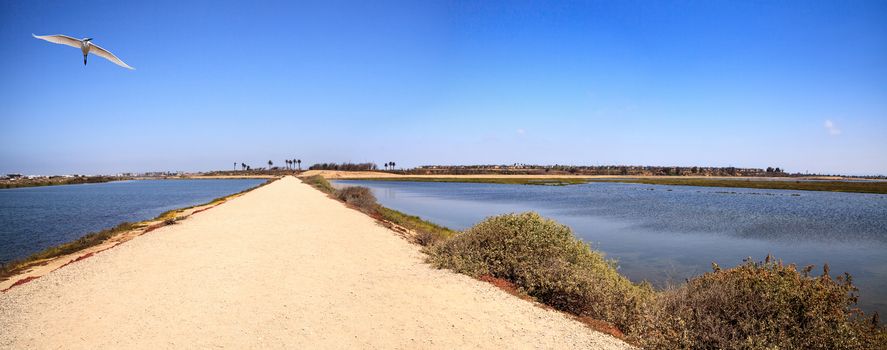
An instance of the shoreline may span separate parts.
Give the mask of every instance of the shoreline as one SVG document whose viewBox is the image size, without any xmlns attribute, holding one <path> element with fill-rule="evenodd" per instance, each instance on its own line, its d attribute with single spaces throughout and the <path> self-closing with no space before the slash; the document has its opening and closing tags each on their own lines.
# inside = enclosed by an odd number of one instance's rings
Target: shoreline
<svg viewBox="0 0 887 350">
<path fill-rule="evenodd" d="M 0 265 L 0 293 L 4 293 L 17 286 L 31 281 L 70 264 L 87 258 L 164 226 L 175 224 L 195 214 L 215 207 L 224 203 L 229 200 L 274 182 L 277 178 L 272 178 L 267 181 L 256 186 L 233 194 L 213 199 L 204 203 L 165 211 L 153 218 L 133 223 L 125 222 L 120 223 L 113 227 L 99 231 L 88 233 L 77 239 L 46 248 L 22 258 Z M 109 237 L 97 241 L 70 252 L 64 251 L 66 247 L 88 237 L 103 234 Z M 62 254 L 51 254 L 51 252 L 61 250 Z"/>
<path fill-rule="evenodd" d="M 786 190 L 881 194 L 887 194 L 887 181 L 879 180 L 848 178 L 837 179 L 816 177 L 804 178 L 762 177 L 711 177 L 689 176 L 619 176 L 601 175 L 593 176 L 571 175 L 405 175 L 376 172 L 319 171 L 311 170 L 299 176 L 301 178 L 318 175 L 330 180 L 402 181 L 423 182 L 447 182 L 537 185 L 569 185 L 596 182 L 610 182 L 676 186 L 723 187 Z"/>
<path fill-rule="evenodd" d="M 11 182 L 7 180 L 0 181 L 0 190 L 37 187 L 64 186 L 70 185 L 97 184 L 125 181 L 160 180 L 187 180 L 218 179 L 268 179 L 279 178 L 279 175 L 192 175 L 187 176 L 153 177 L 138 177 L 140 176 L 128 177 L 102 176 L 90 178 L 100 178 L 102 179 L 86 180 L 69 179 L 66 181 L 48 181 L 20 182 L 19 181 Z"/>
</svg>

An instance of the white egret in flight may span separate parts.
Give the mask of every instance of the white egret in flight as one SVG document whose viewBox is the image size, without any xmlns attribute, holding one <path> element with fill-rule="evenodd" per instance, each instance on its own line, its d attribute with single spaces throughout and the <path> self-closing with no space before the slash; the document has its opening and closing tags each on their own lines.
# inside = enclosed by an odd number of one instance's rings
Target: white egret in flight
<svg viewBox="0 0 887 350">
<path fill-rule="evenodd" d="M 135 69 L 128 65 L 118 58 L 112 53 L 93 43 L 91 38 L 78 39 L 64 35 L 53 35 L 39 36 L 31 34 L 36 38 L 51 42 L 53 43 L 65 45 L 81 49 L 84 58 L 84 66 L 87 62 L 87 55 L 91 53 L 106 59 L 122 67 L 130 69 Z"/>
</svg>

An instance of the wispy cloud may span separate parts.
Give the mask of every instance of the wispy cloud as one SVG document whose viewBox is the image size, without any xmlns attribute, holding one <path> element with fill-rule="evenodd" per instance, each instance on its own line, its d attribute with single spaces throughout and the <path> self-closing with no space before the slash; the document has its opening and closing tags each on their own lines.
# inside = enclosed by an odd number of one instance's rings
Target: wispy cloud
<svg viewBox="0 0 887 350">
<path fill-rule="evenodd" d="M 825 120 L 824 125 L 825 128 L 829 134 L 830 135 L 837 135 L 841 134 L 841 131 L 833 121 L 829 120 Z"/>
</svg>

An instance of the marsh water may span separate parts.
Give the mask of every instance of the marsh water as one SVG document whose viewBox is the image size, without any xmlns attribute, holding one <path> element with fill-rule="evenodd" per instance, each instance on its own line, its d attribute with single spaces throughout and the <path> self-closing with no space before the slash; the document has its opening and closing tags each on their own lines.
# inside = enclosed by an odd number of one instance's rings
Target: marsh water
<svg viewBox="0 0 887 350">
<path fill-rule="evenodd" d="M 860 290 L 860 307 L 866 311 L 887 311 L 887 195 L 827 192 L 606 183 L 560 186 L 338 180 L 336 186 L 360 185 L 372 189 L 382 205 L 459 230 L 467 228 L 488 216 L 511 212 L 534 211 L 570 226 L 576 235 L 617 261 L 620 271 L 634 281 L 648 281 L 659 286 L 679 283 L 687 278 L 710 271 L 713 261 L 724 267 L 734 266 L 749 256 L 760 262 L 768 254 L 799 266 L 816 265 L 815 273 L 820 274 L 823 263 L 829 263 L 833 276 L 848 271 Z"/>
<path fill-rule="evenodd" d="M 151 219 L 168 210 L 200 204 L 259 185 L 266 180 L 257 179 L 203 179 L 199 180 L 140 180 L 103 183 L 7 189 L 0 190 L 0 264 L 21 258 L 49 247 L 74 240 L 87 233 L 109 228 L 126 221 L 133 222 Z"/>
</svg>

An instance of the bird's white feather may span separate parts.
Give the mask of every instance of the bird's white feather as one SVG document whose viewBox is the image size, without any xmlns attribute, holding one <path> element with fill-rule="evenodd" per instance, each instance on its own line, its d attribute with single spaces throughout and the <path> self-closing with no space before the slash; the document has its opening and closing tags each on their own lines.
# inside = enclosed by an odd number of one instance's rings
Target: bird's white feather
<svg viewBox="0 0 887 350">
<path fill-rule="evenodd" d="M 81 47 L 81 40 L 77 39 L 64 35 L 53 35 L 39 36 L 32 34 L 33 37 L 44 40 L 50 42 L 69 46 L 79 48 Z"/>
<path fill-rule="evenodd" d="M 91 43 L 89 53 L 102 57 L 122 67 L 134 70 L 134 68 L 128 65 L 121 60 L 113 54 L 97 45 Z"/>
</svg>

